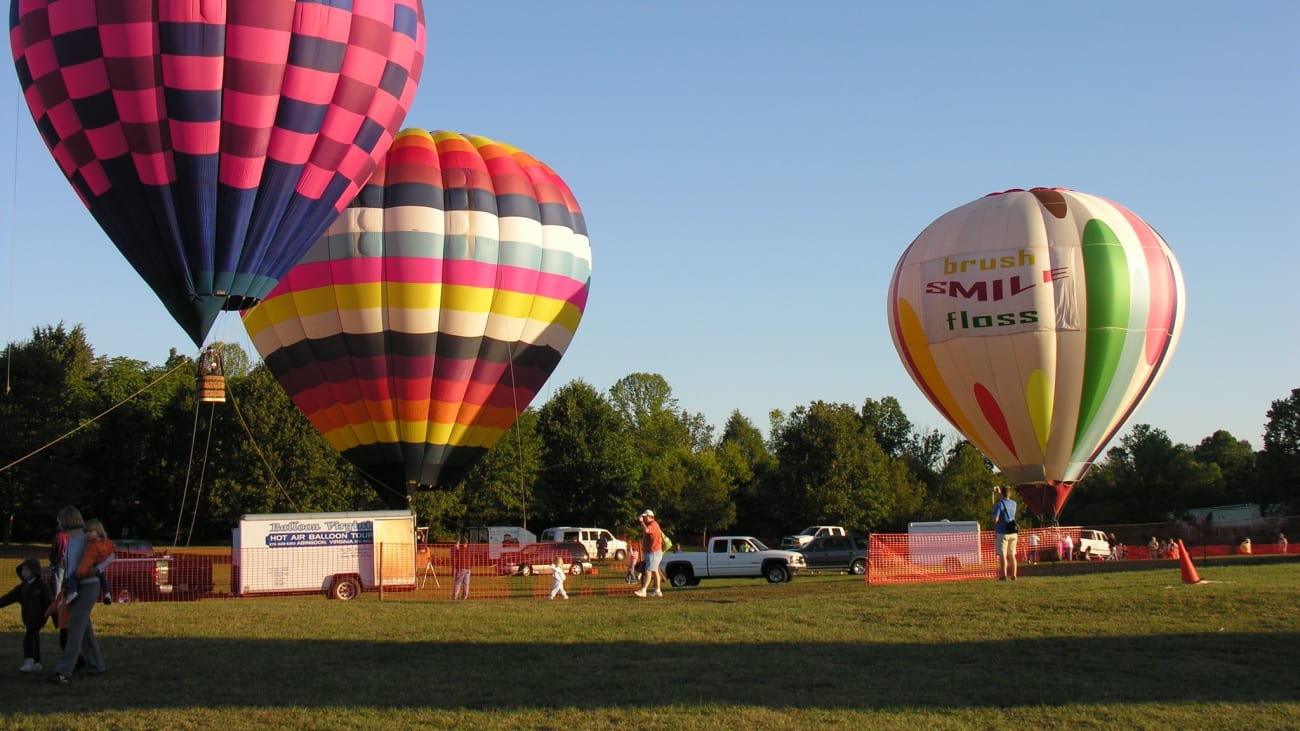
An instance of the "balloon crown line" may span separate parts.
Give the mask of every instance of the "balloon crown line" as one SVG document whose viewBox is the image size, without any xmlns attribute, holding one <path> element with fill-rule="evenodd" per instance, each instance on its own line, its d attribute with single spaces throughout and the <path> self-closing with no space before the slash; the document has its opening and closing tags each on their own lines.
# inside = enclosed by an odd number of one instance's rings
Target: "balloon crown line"
<svg viewBox="0 0 1300 731">
<path fill-rule="evenodd" d="M 1029 189 L 1015 188 L 989 193 L 983 197 L 991 197 L 1013 193 L 1020 192 L 1049 191 L 1061 191 L 1072 192 L 1072 189 L 1061 187 L 1039 186 L 1041 187 L 1034 187 Z"/>
</svg>

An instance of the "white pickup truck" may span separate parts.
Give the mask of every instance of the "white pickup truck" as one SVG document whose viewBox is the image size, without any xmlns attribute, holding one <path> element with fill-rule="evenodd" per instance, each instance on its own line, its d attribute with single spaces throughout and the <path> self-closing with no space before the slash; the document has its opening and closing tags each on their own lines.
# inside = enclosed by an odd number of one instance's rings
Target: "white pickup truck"
<svg viewBox="0 0 1300 731">
<path fill-rule="evenodd" d="M 698 584 L 702 578 L 743 577 L 764 578 L 770 583 L 789 582 L 795 573 L 806 569 L 806 563 L 802 555 L 794 551 L 771 549 L 755 538 L 746 536 L 720 536 L 711 539 L 705 552 L 666 553 L 660 567 L 672 586 L 681 587 Z"/>
<path fill-rule="evenodd" d="M 841 537 L 849 535 L 843 526 L 815 525 L 806 528 L 797 534 L 784 536 L 781 543 L 782 548 L 798 549 L 807 545 L 816 538 L 828 536 L 837 536 Z"/>
</svg>

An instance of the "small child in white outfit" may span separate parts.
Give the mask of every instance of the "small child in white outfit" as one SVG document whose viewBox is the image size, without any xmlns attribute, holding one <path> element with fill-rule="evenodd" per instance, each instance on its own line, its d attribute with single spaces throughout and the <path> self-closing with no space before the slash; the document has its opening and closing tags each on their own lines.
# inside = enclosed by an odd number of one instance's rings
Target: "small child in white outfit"
<svg viewBox="0 0 1300 731">
<path fill-rule="evenodd" d="M 549 599 L 553 600 L 557 594 L 566 600 L 569 598 L 564 586 L 567 572 L 562 557 L 558 556 L 553 561 L 552 570 L 553 581 Z"/>
</svg>

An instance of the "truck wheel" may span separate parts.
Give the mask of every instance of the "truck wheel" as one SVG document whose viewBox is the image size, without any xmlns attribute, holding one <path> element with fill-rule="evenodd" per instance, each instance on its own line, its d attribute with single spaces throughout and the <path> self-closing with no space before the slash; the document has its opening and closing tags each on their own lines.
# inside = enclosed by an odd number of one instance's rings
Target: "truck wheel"
<svg viewBox="0 0 1300 731">
<path fill-rule="evenodd" d="M 361 592 L 361 588 L 359 580 L 354 576 L 336 576 L 331 585 L 329 596 L 334 599 L 345 601 L 351 600 L 357 597 Z"/>
<path fill-rule="evenodd" d="M 693 578 L 692 573 L 689 569 L 683 566 L 674 566 L 669 569 L 668 573 L 668 577 L 670 585 L 676 588 L 683 588 L 691 584 Z"/>
<path fill-rule="evenodd" d="M 784 564 L 773 564 L 765 569 L 765 577 L 768 583 L 774 584 L 789 581 L 791 577 L 789 570 Z"/>
<path fill-rule="evenodd" d="M 613 559 L 618 562 L 623 562 L 626 558 L 626 551 L 620 549 L 615 551 L 613 555 Z"/>
<path fill-rule="evenodd" d="M 575 562 L 571 566 L 569 571 L 571 575 L 575 576 L 579 576 L 583 573 L 583 569 L 581 564 Z"/>
<path fill-rule="evenodd" d="M 854 559 L 850 565 L 849 569 L 849 573 L 853 575 L 864 575 L 866 572 L 866 563 L 865 559 Z"/>
</svg>

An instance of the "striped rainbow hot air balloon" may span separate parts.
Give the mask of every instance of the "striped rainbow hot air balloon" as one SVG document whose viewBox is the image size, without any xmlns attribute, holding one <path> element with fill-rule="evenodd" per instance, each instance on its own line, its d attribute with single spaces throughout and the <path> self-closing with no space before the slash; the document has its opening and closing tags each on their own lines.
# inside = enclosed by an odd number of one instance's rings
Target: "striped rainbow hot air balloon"
<svg viewBox="0 0 1300 731">
<path fill-rule="evenodd" d="M 1039 517 L 1053 523 L 1077 482 L 1157 381 L 1175 347 L 1185 316 L 1185 289 L 1179 266 L 1165 241 L 1139 217 L 1111 201 L 1070 190 L 1041 188 L 992 194 L 946 213 L 926 228 L 900 257 L 889 288 L 888 315 L 892 338 L 907 371 L 937 409 L 1002 471 Z"/>
<path fill-rule="evenodd" d="M 267 365 L 295 403 L 338 451 L 373 480 L 410 495 L 417 487 L 452 486 L 509 430 L 554 370 L 578 327 L 588 296 L 592 258 L 583 215 L 567 185 L 549 167 L 516 148 L 481 137 L 410 129 L 401 132 L 370 182 L 306 256 L 259 305 L 245 313 L 244 325 Z"/>
</svg>

